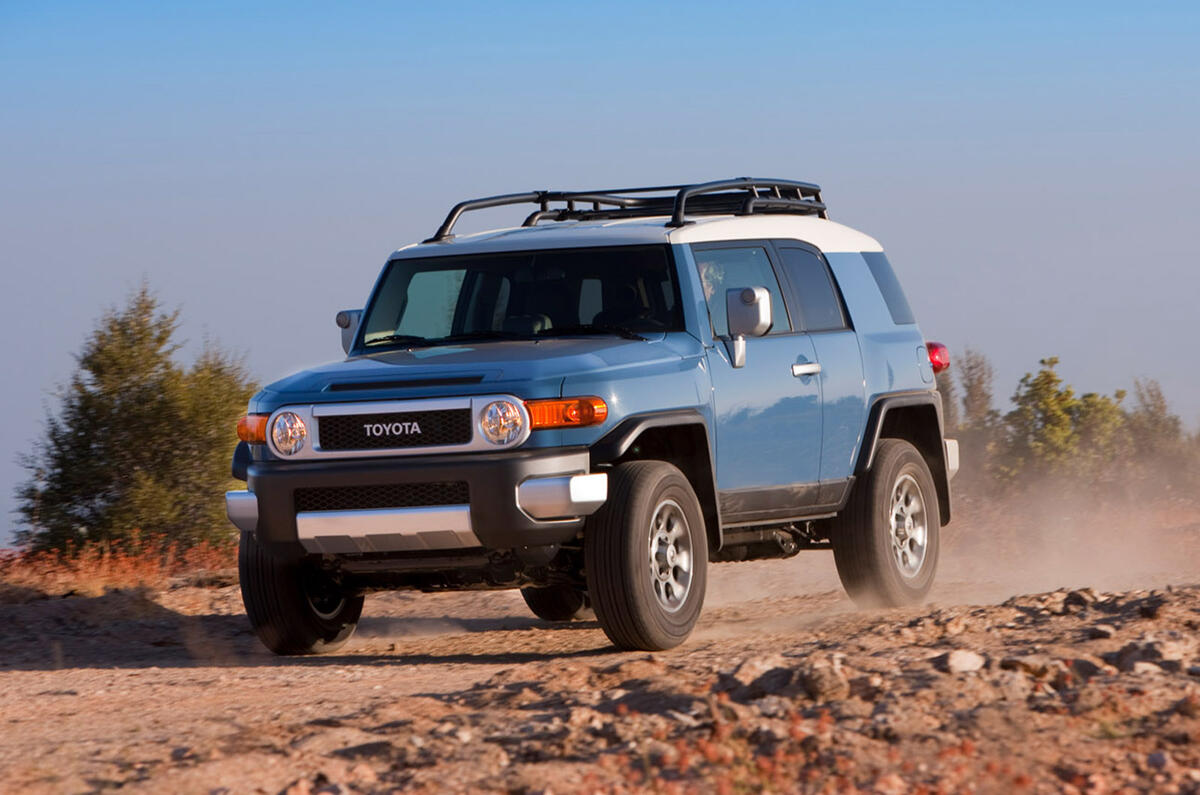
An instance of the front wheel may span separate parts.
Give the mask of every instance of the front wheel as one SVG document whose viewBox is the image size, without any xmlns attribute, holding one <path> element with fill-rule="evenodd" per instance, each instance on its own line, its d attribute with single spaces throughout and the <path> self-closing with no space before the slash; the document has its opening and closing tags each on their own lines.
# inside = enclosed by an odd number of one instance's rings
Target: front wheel
<svg viewBox="0 0 1200 795">
<path fill-rule="evenodd" d="M 590 611 L 590 605 L 586 592 L 567 585 L 553 585 L 545 587 L 527 587 L 520 590 L 527 605 L 536 616 L 546 621 L 558 623 L 587 618 Z"/>
<path fill-rule="evenodd" d="M 301 563 L 278 560 L 265 551 L 251 533 L 242 532 L 238 558 L 240 584 L 244 605 L 252 627 L 265 646 L 276 654 L 293 655 L 325 653 L 339 649 L 353 634 L 362 611 L 365 598 L 341 593 L 326 575 Z"/>
<path fill-rule="evenodd" d="M 865 607 L 910 605 L 922 601 L 931 589 L 938 561 L 940 542 L 940 516 L 937 492 L 927 464 L 918 450 L 906 440 L 887 438 L 880 440 L 871 470 L 858 482 L 844 511 L 835 521 L 830 533 L 837 570 L 846 592 L 858 604 Z"/>
<path fill-rule="evenodd" d="M 674 465 L 657 461 L 634 461 L 616 466 L 609 475 L 609 499 L 589 520 L 585 531 L 584 560 L 588 590 L 596 616 L 607 637 L 619 648 L 653 651 L 675 647 L 688 638 L 699 616 L 706 591 L 707 539 L 701 506 L 687 478 Z"/>
</svg>

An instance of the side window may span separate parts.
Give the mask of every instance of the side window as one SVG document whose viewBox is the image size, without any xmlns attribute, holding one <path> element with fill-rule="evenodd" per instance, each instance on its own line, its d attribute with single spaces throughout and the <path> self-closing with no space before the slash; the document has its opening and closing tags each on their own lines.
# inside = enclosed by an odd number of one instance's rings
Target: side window
<svg viewBox="0 0 1200 795">
<path fill-rule="evenodd" d="M 396 333 L 429 337 L 446 336 L 451 334 L 457 302 L 466 270 L 436 270 L 415 273 L 409 283 L 403 313 L 397 326 Z"/>
<path fill-rule="evenodd" d="M 727 289 L 761 286 L 768 290 L 771 297 L 773 324 L 770 334 L 790 331 L 790 325 L 778 281 L 765 248 L 760 245 L 734 248 L 692 248 L 701 280 L 714 332 L 717 337 L 727 337 L 729 333 L 726 312 L 726 293 Z"/>
<path fill-rule="evenodd" d="M 811 250 L 793 247 L 781 247 L 780 251 L 784 272 L 790 282 L 799 305 L 799 322 L 806 331 L 823 331 L 847 328 L 847 324 L 840 301 L 835 290 L 827 267 L 822 258 Z"/>
<path fill-rule="evenodd" d="M 485 328 L 492 329 L 502 328 L 504 319 L 507 313 L 509 298 L 511 291 L 511 283 L 508 277 L 500 277 L 499 291 L 496 297 L 495 305 L 493 309 L 490 324 Z"/>
<path fill-rule="evenodd" d="M 663 297 L 663 304 L 668 312 L 673 311 L 675 307 L 675 298 L 676 300 L 674 285 L 670 280 L 660 282 L 660 287 Z"/>
<path fill-rule="evenodd" d="M 583 324 L 589 324 L 593 322 L 597 314 L 603 309 L 602 286 L 600 279 L 594 278 L 584 278 L 580 285 L 579 312 L 579 322 Z"/>
<path fill-rule="evenodd" d="M 454 331 L 471 332 L 500 328 L 506 315 L 509 295 L 511 290 L 510 281 L 507 277 L 483 271 L 471 271 L 465 281 L 466 289 L 470 291 L 461 329 Z"/>
<path fill-rule="evenodd" d="M 880 290 L 888 308 L 894 323 L 898 325 L 911 324 L 916 322 L 909 304 L 891 265 L 886 256 L 883 252 L 863 252 L 863 256 Z"/>
</svg>

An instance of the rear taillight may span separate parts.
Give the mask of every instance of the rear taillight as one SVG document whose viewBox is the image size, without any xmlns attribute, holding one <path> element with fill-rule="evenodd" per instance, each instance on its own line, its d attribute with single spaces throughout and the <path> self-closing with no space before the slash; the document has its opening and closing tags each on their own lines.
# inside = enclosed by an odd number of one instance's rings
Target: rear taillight
<svg viewBox="0 0 1200 795">
<path fill-rule="evenodd" d="M 950 364 L 950 356 L 948 348 L 944 344 L 936 342 L 927 342 L 926 347 L 928 351 L 929 359 L 934 373 L 937 374 L 942 372 L 949 368 Z"/>
</svg>

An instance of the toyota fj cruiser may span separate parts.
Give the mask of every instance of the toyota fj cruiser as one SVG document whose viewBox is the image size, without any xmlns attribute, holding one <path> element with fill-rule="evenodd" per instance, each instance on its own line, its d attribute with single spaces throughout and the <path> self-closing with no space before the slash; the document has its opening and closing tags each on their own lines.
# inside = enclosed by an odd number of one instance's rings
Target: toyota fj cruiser
<svg viewBox="0 0 1200 795">
<path fill-rule="evenodd" d="M 232 471 L 248 488 L 226 494 L 229 517 L 242 532 L 239 561 L 243 599 L 251 623 L 265 645 L 281 655 L 335 650 L 354 632 L 367 591 L 520 588 L 531 612 L 548 621 L 571 621 L 589 608 L 615 646 L 651 650 L 673 647 L 687 638 L 702 608 L 709 562 L 788 557 L 804 549 L 832 549 L 843 587 L 860 604 L 895 605 L 920 601 L 931 587 L 939 554 L 939 528 L 950 519 L 950 481 L 959 466 L 957 444 L 944 438 L 935 374 L 950 363 L 944 346 L 924 340 L 892 268 L 876 240 L 828 219 L 818 185 L 784 180 L 747 178 L 691 185 L 578 192 L 543 191 L 464 201 L 453 208 L 433 238 L 390 255 L 363 309 L 337 313 L 346 359 L 287 377 L 257 393 L 241 423 Z M 457 237 L 452 231 L 463 212 L 521 203 L 534 206 L 519 227 Z"/>
</svg>

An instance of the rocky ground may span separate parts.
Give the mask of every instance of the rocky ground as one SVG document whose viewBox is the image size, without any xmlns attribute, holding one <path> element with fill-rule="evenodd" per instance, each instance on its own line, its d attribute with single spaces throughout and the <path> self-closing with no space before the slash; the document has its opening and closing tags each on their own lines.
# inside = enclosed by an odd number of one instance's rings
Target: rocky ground
<svg viewBox="0 0 1200 795">
<path fill-rule="evenodd" d="M 112 789 L 135 792 L 646 791 L 677 792 L 1200 792 L 1200 584 L 1200 524 L 1176 524 L 1167 535 L 1115 537 L 1099 558 L 1072 541 L 1055 567 L 1017 566 L 1029 550 L 949 535 L 941 582 L 929 607 L 859 612 L 840 594 L 828 553 L 807 553 L 793 560 L 714 566 L 707 609 L 693 639 L 681 649 L 654 655 L 614 652 L 593 621 L 553 627 L 530 617 L 516 593 L 392 594 L 370 597 L 359 633 L 343 653 L 322 658 L 278 659 L 263 652 L 249 631 L 233 584 L 49 600 L 9 593 L 0 608 L 0 791 L 82 792 Z M 1054 561 L 1055 550 L 1039 546 L 1035 559 Z M 996 577 L 997 566 L 1022 578 Z"/>
</svg>

